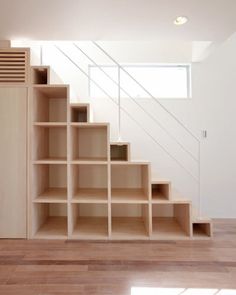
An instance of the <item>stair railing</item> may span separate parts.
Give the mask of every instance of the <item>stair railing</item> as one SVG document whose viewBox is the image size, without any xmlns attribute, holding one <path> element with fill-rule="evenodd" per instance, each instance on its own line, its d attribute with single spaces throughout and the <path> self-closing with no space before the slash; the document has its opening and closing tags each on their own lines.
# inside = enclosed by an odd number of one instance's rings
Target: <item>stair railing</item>
<svg viewBox="0 0 236 295">
<path fill-rule="evenodd" d="M 198 209 L 199 219 L 201 216 L 201 142 L 199 138 L 181 121 L 170 111 L 162 104 L 158 101 L 159 100 L 155 97 L 136 79 L 116 60 L 96 42 L 95 41 L 91 41 L 94 45 L 110 59 L 113 63 L 117 65 L 120 71 L 121 70 L 133 80 L 145 93 L 147 93 L 150 98 L 157 104 L 179 124 L 192 138 L 196 141 L 198 150 L 197 153 L 197 159 L 194 157 L 197 163 L 198 167 L 198 175 L 197 179 L 198 189 Z M 185 148 L 181 147 L 186 151 Z"/>
<path fill-rule="evenodd" d="M 103 87 L 102 87 L 93 79 L 72 59 L 57 45 L 55 45 L 59 52 L 64 56 L 82 73 L 97 87 L 114 103 L 118 106 L 118 127 L 119 131 L 118 136 L 119 140 L 121 140 L 121 110 L 153 140 L 155 144 L 156 144 L 171 158 L 184 170 L 197 182 L 198 188 L 198 206 L 199 218 L 201 215 L 201 177 L 200 156 L 201 152 L 200 147 L 200 140 L 172 113 L 155 98 L 148 90 L 127 71 L 112 57 L 99 45 L 95 42 L 91 42 L 99 49 L 117 65 L 118 69 L 118 82 L 116 81 L 105 72 L 100 65 L 99 65 L 89 56 L 76 44 L 74 42 L 74 46 L 82 53 L 102 72 L 114 83 L 118 86 L 118 104 L 114 98 L 107 93 Z M 162 124 L 141 106 L 126 90 L 121 87 L 120 80 L 120 73 L 121 69 L 123 71 L 140 87 L 164 110 L 181 126 L 197 141 L 198 145 L 198 154 L 197 158 L 180 143 Z M 121 105 L 120 98 L 121 100 L 121 90 L 130 98 L 150 117 L 180 146 L 184 151 L 190 155 L 193 160 L 197 162 L 198 166 L 198 178 L 194 175 L 175 157 L 140 124 L 138 120 L 137 120 L 125 109 Z"/>
</svg>

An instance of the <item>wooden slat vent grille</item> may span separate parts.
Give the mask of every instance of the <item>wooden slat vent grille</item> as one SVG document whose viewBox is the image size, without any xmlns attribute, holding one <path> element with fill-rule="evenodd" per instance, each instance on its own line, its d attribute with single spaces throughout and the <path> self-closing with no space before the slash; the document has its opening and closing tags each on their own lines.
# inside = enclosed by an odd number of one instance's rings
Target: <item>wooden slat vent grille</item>
<svg viewBox="0 0 236 295">
<path fill-rule="evenodd" d="M 0 84 L 17 83 L 25 83 L 27 82 L 28 60 L 28 52 L 27 50 L 11 49 L 3 49 L 5 50 L 0 50 Z"/>
</svg>

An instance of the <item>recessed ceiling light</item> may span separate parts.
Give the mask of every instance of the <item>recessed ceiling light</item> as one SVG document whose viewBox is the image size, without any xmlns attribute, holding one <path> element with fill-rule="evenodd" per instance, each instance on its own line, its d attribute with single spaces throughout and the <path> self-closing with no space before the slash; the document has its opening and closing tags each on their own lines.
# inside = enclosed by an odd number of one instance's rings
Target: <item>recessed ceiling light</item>
<svg viewBox="0 0 236 295">
<path fill-rule="evenodd" d="M 182 25 L 186 23 L 187 23 L 188 19 L 186 16 L 179 16 L 174 20 L 174 24 L 177 25 Z"/>
</svg>

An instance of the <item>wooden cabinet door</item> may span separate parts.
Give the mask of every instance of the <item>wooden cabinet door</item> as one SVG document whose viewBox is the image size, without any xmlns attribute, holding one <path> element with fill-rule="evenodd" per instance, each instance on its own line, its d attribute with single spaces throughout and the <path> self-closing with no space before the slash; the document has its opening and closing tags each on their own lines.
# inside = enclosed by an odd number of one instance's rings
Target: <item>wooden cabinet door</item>
<svg viewBox="0 0 236 295">
<path fill-rule="evenodd" d="M 7 88 L 9 87 L 0 87 L 0 238 L 26 238 L 27 230 L 27 176 L 27 88 L 23 87 Z"/>
</svg>

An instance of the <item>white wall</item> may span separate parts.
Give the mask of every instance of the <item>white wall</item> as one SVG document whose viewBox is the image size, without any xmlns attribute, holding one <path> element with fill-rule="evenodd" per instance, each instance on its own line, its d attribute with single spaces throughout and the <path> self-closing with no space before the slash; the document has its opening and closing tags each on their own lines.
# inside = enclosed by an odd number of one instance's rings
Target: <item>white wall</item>
<svg viewBox="0 0 236 295">
<path fill-rule="evenodd" d="M 236 60 L 235 56 L 236 48 L 236 35 L 234 35 L 217 49 L 214 53 L 203 62 L 193 64 L 192 74 L 193 82 L 193 98 L 178 100 L 171 99 L 159 101 L 175 115 L 192 131 L 201 138 L 201 184 L 202 206 L 203 215 L 214 217 L 236 217 L 236 187 L 234 178 L 236 174 L 236 133 L 234 129 L 236 125 L 235 111 L 236 107 Z M 153 177 L 160 175 L 171 179 L 175 187 L 185 196 L 192 199 L 197 206 L 197 182 L 177 163 L 170 157 L 138 126 L 126 114 L 122 113 L 122 138 L 131 142 L 132 159 L 146 159 L 152 162 L 152 171 Z M 117 107 L 107 98 L 89 99 L 87 89 L 87 79 L 71 64 L 53 48 L 49 46 L 44 50 L 44 60 L 46 64 L 50 64 L 63 82 L 70 83 L 72 91 L 72 100 L 90 101 L 93 106 L 95 121 L 109 121 L 111 125 L 111 140 L 117 140 Z M 103 42 L 102 44 L 107 51 L 121 63 L 131 63 L 189 62 L 191 57 L 189 44 L 164 44 L 135 42 Z M 147 116 L 130 100 L 122 100 L 123 105 L 142 126 L 153 137 L 172 155 L 196 177 L 198 172 L 196 163 Z M 197 143 L 152 101 L 148 97 L 138 100 L 146 110 L 167 126 L 169 131 L 173 133 L 192 153 L 197 154 Z M 74 58 L 84 71 L 87 71 L 88 62 L 72 48 L 64 46 L 65 51 Z M 90 48 L 86 49 L 98 63 L 109 63 L 109 61 Z M 207 139 L 202 139 L 200 130 L 207 129 L 208 135 Z M 56 77 L 53 82 L 61 82 Z"/>
</svg>

